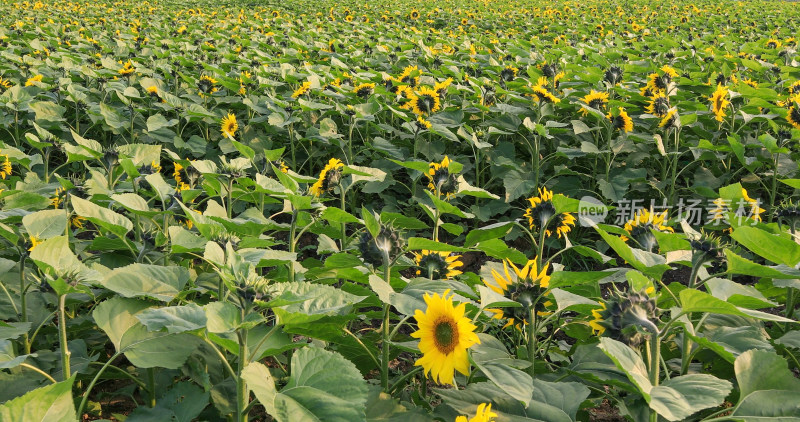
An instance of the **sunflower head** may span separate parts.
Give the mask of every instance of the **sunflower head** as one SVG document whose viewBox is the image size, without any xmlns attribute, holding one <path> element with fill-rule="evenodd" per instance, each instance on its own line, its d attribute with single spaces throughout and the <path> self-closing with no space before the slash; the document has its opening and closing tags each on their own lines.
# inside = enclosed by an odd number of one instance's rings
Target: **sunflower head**
<svg viewBox="0 0 800 422">
<path fill-rule="evenodd" d="M 433 89 L 426 87 L 421 87 L 420 89 L 413 92 L 409 98 L 410 98 L 409 106 L 415 114 L 425 116 L 440 110 L 441 104 L 440 95 Z"/>
<path fill-rule="evenodd" d="M 604 77 L 604 81 L 613 86 L 614 86 L 620 83 L 622 79 L 624 73 L 622 69 L 616 65 L 612 65 L 610 68 L 605 71 Z"/>
<path fill-rule="evenodd" d="M 480 340 L 475 332 L 476 326 L 465 316 L 466 302 L 455 306 L 453 302 L 453 298 L 448 289 L 441 296 L 437 293 L 433 295 L 425 294 L 424 299 L 427 306 L 425 311 L 417 309 L 414 316 L 418 326 L 418 330 L 412 333 L 412 337 L 420 339 L 419 349 L 424 355 L 415 362 L 415 366 L 422 366 L 426 375 L 430 374 L 431 378 L 441 384 L 453 384 L 454 370 L 466 375 L 469 373 L 469 360 L 467 350 L 475 344 L 479 344 Z"/>
<path fill-rule="evenodd" d="M 800 131 L 800 103 L 800 97 L 799 93 L 795 98 L 788 110 L 786 118 L 787 122 Z"/>
<path fill-rule="evenodd" d="M 669 98 L 662 92 L 657 92 L 651 97 L 649 102 L 645 109 L 647 113 L 658 117 L 662 117 L 666 116 L 670 109 L 670 105 Z"/>
<path fill-rule="evenodd" d="M 39 74 L 38 74 L 26 80 L 25 85 L 26 87 L 30 86 L 34 86 L 37 82 L 39 83 L 43 81 L 43 75 Z"/>
<path fill-rule="evenodd" d="M 433 90 L 443 99 L 447 92 L 447 90 L 452 83 L 453 82 L 453 78 L 449 78 L 442 82 L 437 82 L 434 86 Z"/>
<path fill-rule="evenodd" d="M 800 205 L 799 205 L 790 199 L 783 202 L 776 208 L 775 213 L 776 219 L 779 224 L 786 224 L 795 231 L 800 223 Z"/>
<path fill-rule="evenodd" d="M 428 188 L 438 197 L 443 197 L 446 199 L 450 199 L 456 196 L 458 183 L 455 174 L 450 173 L 449 167 L 451 162 L 447 156 L 445 156 L 441 163 L 433 162 L 429 163 L 429 168 L 427 176 L 429 181 Z"/>
<path fill-rule="evenodd" d="M 539 195 L 527 199 L 530 205 L 526 210 L 524 215 L 528 220 L 529 227 L 533 230 L 535 228 L 541 231 L 543 230 L 548 237 L 552 235 L 554 229 L 559 239 L 563 235 L 567 234 L 575 224 L 575 217 L 570 213 L 558 213 L 552 201 L 553 196 L 553 192 L 544 187 L 539 189 Z"/>
<path fill-rule="evenodd" d="M 700 266 L 706 263 L 710 263 L 709 274 L 715 274 L 726 271 L 727 263 L 725 252 L 724 254 L 725 249 L 729 249 L 731 245 L 725 243 L 717 236 L 702 231 L 700 238 L 689 241 L 692 248 L 692 264 L 695 266 Z"/>
<path fill-rule="evenodd" d="M 374 83 L 363 83 L 356 86 L 353 91 L 357 96 L 363 99 L 367 99 L 372 93 L 374 91 L 375 85 Z"/>
<path fill-rule="evenodd" d="M 667 210 L 660 213 L 655 213 L 647 209 L 641 209 L 622 227 L 630 235 L 621 237 L 626 242 L 633 239 L 641 249 L 652 252 L 656 250 L 658 246 L 657 241 L 651 230 L 656 230 L 660 232 L 675 232 L 671 227 L 665 226 L 665 222 L 667 217 Z"/>
<path fill-rule="evenodd" d="M 400 232 L 389 226 L 381 225 L 377 237 L 373 237 L 369 232 L 364 232 L 360 238 L 359 243 L 359 248 L 363 260 L 367 263 L 377 267 L 383 265 L 384 261 L 384 255 L 388 256 L 390 262 L 401 253 L 405 242 Z"/>
<path fill-rule="evenodd" d="M 546 274 L 550 265 L 545 265 L 539 272 L 536 260 L 530 260 L 521 268 L 517 267 L 514 263 L 507 259 L 503 263 L 503 274 L 493 268 L 491 271 L 492 279 L 484 278 L 483 283 L 492 290 L 520 304 L 520 307 L 487 310 L 494 314 L 493 318 L 507 320 L 505 327 L 513 325 L 520 328 L 520 323 L 527 323 L 532 310 L 541 316 L 550 314 L 546 309 L 553 303 L 545 298 L 549 293 L 550 276 Z"/>
<path fill-rule="evenodd" d="M 234 138 L 235 134 L 238 129 L 238 124 L 235 115 L 231 113 L 229 113 L 222 119 L 221 124 L 221 131 L 223 136 Z"/>
<path fill-rule="evenodd" d="M 419 84 L 419 78 L 420 72 L 417 66 L 407 66 L 400 75 L 396 79 L 397 82 L 414 87 Z"/>
<path fill-rule="evenodd" d="M 132 74 L 135 70 L 131 61 L 132 60 L 128 60 L 122 67 L 118 72 L 121 75 L 126 76 Z"/>
<path fill-rule="evenodd" d="M 729 92 L 727 87 L 722 85 L 718 85 L 715 91 L 709 99 L 716 120 L 720 122 L 724 121 L 725 113 L 726 109 L 730 103 L 728 99 Z"/>
<path fill-rule="evenodd" d="M 146 87 L 146 91 L 151 98 L 158 99 L 159 97 L 159 91 L 157 86 L 153 85 Z"/>
<path fill-rule="evenodd" d="M 310 191 L 315 197 L 319 197 L 325 193 L 330 191 L 340 184 L 344 165 L 342 161 L 332 157 L 320 173 L 317 181 L 311 186 Z"/>
<path fill-rule="evenodd" d="M 642 344 L 650 335 L 657 334 L 658 330 L 654 322 L 658 312 L 655 299 L 644 291 L 627 293 L 616 292 L 607 300 L 600 303 L 601 307 L 592 311 L 594 319 L 588 323 L 597 334 L 609 337 L 626 343 L 635 348 Z"/>
<path fill-rule="evenodd" d="M 491 411 L 491 403 L 482 403 L 478 405 L 476 413 L 474 417 L 467 419 L 467 416 L 458 416 L 454 422 L 493 422 L 497 415 L 497 414 Z"/>
<path fill-rule="evenodd" d="M 0 154 L 0 177 L 4 180 L 12 174 L 13 169 L 8 154 Z"/>
<path fill-rule="evenodd" d="M 460 261 L 461 255 L 452 255 L 447 252 L 423 250 L 419 253 L 414 253 L 416 266 L 418 267 L 416 274 L 421 277 L 438 280 L 445 279 L 450 279 L 463 273 L 456 268 L 462 267 L 463 263 Z"/>
<path fill-rule="evenodd" d="M 581 98 L 581 101 L 589 107 L 599 110 L 603 110 L 608 102 L 609 94 L 606 92 L 598 92 L 594 90 L 591 90 L 590 93 Z M 586 116 L 588 113 L 585 109 L 581 109 L 580 111 L 582 115 Z"/>
<path fill-rule="evenodd" d="M 418 130 L 427 130 L 431 129 L 432 125 L 429 121 L 425 119 L 421 116 L 418 116 L 415 122 L 415 124 Z"/>
<path fill-rule="evenodd" d="M 625 133 L 629 132 L 633 130 L 633 122 L 631 118 L 623 107 L 619 107 L 617 113 L 610 113 L 606 116 L 611 120 L 614 129 L 621 131 Z"/>
<path fill-rule="evenodd" d="M 673 108 L 669 109 L 659 123 L 659 127 L 667 130 L 668 131 L 671 129 L 680 127 L 680 120 L 677 110 L 674 106 Z"/>
<path fill-rule="evenodd" d="M 512 81 L 517 77 L 519 70 L 519 69 L 511 65 L 507 66 L 500 72 L 500 76 L 502 80 L 507 82 Z"/>
<path fill-rule="evenodd" d="M 776 49 L 781 47 L 782 45 L 781 41 L 774 39 L 768 39 L 765 43 L 765 47 L 769 49 Z"/>
</svg>

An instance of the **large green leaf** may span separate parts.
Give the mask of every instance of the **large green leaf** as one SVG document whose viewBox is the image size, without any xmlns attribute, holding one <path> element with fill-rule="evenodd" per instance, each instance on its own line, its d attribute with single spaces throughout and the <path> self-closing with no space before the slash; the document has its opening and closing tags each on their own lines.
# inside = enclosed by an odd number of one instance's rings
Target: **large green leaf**
<svg viewBox="0 0 800 422">
<path fill-rule="evenodd" d="M 46 239 L 64 234 L 67 227 L 67 216 L 65 210 L 58 209 L 52 210 L 44 210 L 35 212 L 27 215 L 22 218 L 22 222 L 28 234 L 41 240 Z"/>
<path fill-rule="evenodd" d="M 679 294 L 683 312 L 703 312 L 732 315 L 745 316 L 765 320 L 785 322 L 797 322 L 786 318 L 758 311 L 738 307 L 730 303 L 717 298 L 707 293 L 692 289 L 684 289 Z"/>
<path fill-rule="evenodd" d="M 650 393 L 650 407 L 666 419 L 671 421 L 684 420 L 689 416 L 703 409 L 720 405 L 732 389 L 732 385 L 729 381 L 723 380 L 707 374 L 691 374 L 668 379 L 660 385 L 653 387 Z"/>
<path fill-rule="evenodd" d="M 131 221 L 125 217 L 107 208 L 104 208 L 89 201 L 72 195 L 71 200 L 72 207 L 76 214 L 97 225 L 104 228 L 120 237 L 124 237 L 127 233 L 133 229 L 133 225 Z"/>
<path fill-rule="evenodd" d="M 794 268 L 800 261 L 800 246 L 792 240 L 784 237 L 780 237 L 755 227 L 745 226 L 741 226 L 736 228 L 731 235 L 732 238 L 743 245 L 756 254 L 777 264 L 783 264 Z"/>
<path fill-rule="evenodd" d="M 429 422 L 433 420 L 431 416 L 426 415 L 421 408 L 410 404 L 406 405 L 399 403 L 397 399 L 386 393 L 382 392 L 380 386 L 370 386 L 368 399 L 366 405 L 366 418 L 367 422 Z"/>
<path fill-rule="evenodd" d="M 601 337 L 599 346 L 618 368 L 624 372 L 632 383 L 638 387 L 638 389 L 648 402 L 650 401 L 650 393 L 653 388 L 652 384 L 649 379 L 649 375 L 645 364 L 637 352 L 625 344 L 607 337 Z"/>
<path fill-rule="evenodd" d="M 291 376 L 286 385 L 279 393 L 276 388 L 274 380 L 267 367 L 256 362 L 247 365 L 242 375 L 255 395 L 271 416 L 280 422 L 309 421 L 351 422 L 366 421 L 365 409 L 368 396 L 367 384 L 353 364 L 336 353 L 317 348 L 309 347 L 297 351 L 293 356 L 291 364 Z"/>
<path fill-rule="evenodd" d="M 760 390 L 752 393 L 741 400 L 731 415 L 736 420 L 741 420 L 747 422 L 800 422 L 800 391 L 778 390 Z"/>
<path fill-rule="evenodd" d="M 174 266 L 161 266 L 137 263 L 116 269 L 107 274 L 103 282 L 104 287 L 126 297 L 148 297 L 166 302 L 170 301 L 178 295 L 190 278 L 189 272 L 186 268 Z"/>
<path fill-rule="evenodd" d="M 151 331 L 160 331 L 165 329 L 169 333 L 177 333 L 196 330 L 206 327 L 207 320 L 206 315 L 203 309 L 194 303 L 190 303 L 186 305 L 157 308 L 149 308 L 137 313 L 136 318 Z"/>
<path fill-rule="evenodd" d="M 209 402 L 209 393 L 204 391 L 198 386 L 188 382 L 180 382 L 171 387 L 164 395 L 157 400 L 157 405 L 152 408 L 141 406 L 137 407 L 125 420 L 127 422 L 161 422 L 165 421 L 176 422 L 190 422 L 196 419 Z"/>
<path fill-rule="evenodd" d="M 18 422 L 75 422 L 77 417 L 72 395 L 72 388 L 74 377 L 61 382 L 39 388 L 29 392 L 22 396 L 0 405 L 0 421 Z"/>
<path fill-rule="evenodd" d="M 364 297 L 354 295 L 330 286 L 303 282 L 287 282 L 270 285 L 267 292 L 273 299 L 266 305 L 272 308 L 282 324 L 305 324 L 329 316 L 345 315 L 350 312 L 352 305 L 361 301 Z"/>
<path fill-rule="evenodd" d="M 740 392 L 740 402 L 750 394 L 759 390 L 785 390 L 800 391 L 800 379 L 795 378 L 789 369 L 787 361 L 773 352 L 760 350 L 750 350 L 740 355 L 735 361 L 734 368 Z"/>
<path fill-rule="evenodd" d="M 527 406 L 531 399 L 534 390 L 531 375 L 513 366 L 515 362 L 502 343 L 492 336 L 480 333 L 478 338 L 482 341 L 471 348 L 471 355 L 474 362 L 483 373 L 502 390 Z"/>
</svg>

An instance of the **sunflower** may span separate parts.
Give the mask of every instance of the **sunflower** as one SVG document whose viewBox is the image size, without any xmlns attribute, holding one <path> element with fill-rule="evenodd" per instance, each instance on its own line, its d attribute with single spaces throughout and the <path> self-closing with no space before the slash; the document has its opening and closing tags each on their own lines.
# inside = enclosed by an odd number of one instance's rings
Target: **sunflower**
<svg viewBox="0 0 800 422">
<path fill-rule="evenodd" d="M 800 94 L 800 80 L 793 82 L 790 86 L 789 85 L 788 91 L 790 95 L 799 94 Z"/>
<path fill-rule="evenodd" d="M 603 312 L 607 309 L 605 302 L 598 302 L 601 307 L 591 311 L 594 319 L 590 321 L 589 324 L 595 334 L 599 336 L 605 332 L 605 327 L 601 324 L 603 321 Z"/>
<path fill-rule="evenodd" d="M 491 403 L 481 403 L 478 407 L 475 416 L 467 420 L 467 416 L 458 416 L 454 422 L 493 422 L 493 419 L 498 415 L 491 411 Z"/>
<path fill-rule="evenodd" d="M 507 321 L 503 328 L 511 326 L 522 328 L 522 324 L 526 324 L 532 307 L 539 316 L 549 315 L 547 308 L 553 304 L 550 300 L 541 300 L 550 293 L 548 292 L 550 278 L 547 274 L 549 264 L 544 266 L 541 271 L 538 271 L 536 260 L 529 260 L 521 270 L 514 263 L 507 259 L 503 263 L 503 275 L 494 269 L 491 270 L 492 280 L 484 278 L 483 283 L 493 291 L 510 299 L 523 306 L 519 307 L 500 309 L 486 309 L 493 314 L 493 319 L 503 319 Z"/>
<path fill-rule="evenodd" d="M 539 195 L 529 198 L 530 207 L 526 209 L 524 216 L 528 219 L 530 229 L 536 227 L 540 230 L 544 230 L 545 236 L 550 237 L 552 234 L 550 227 L 554 227 L 558 238 L 568 233 L 575 224 L 575 217 L 570 213 L 557 213 L 554 205 L 552 201 L 553 196 L 553 192 L 544 187 L 539 189 Z"/>
<path fill-rule="evenodd" d="M 432 125 L 429 121 L 425 119 L 421 116 L 418 116 L 416 121 L 415 123 L 418 129 L 421 130 L 427 130 L 431 129 Z"/>
<path fill-rule="evenodd" d="M 512 81 L 517 77 L 519 70 L 519 69 L 511 65 L 507 66 L 501 71 L 500 76 L 503 81 Z"/>
<path fill-rule="evenodd" d="M 441 109 L 441 102 L 440 97 L 435 90 L 427 87 L 422 87 L 410 94 L 408 106 L 416 115 L 428 115 Z"/>
<path fill-rule="evenodd" d="M 33 251 L 38 245 L 42 243 L 42 240 L 38 238 L 35 236 L 30 236 L 30 243 L 31 245 L 28 251 Z"/>
<path fill-rule="evenodd" d="M 424 298 L 427 306 L 425 313 L 418 308 L 415 312 L 415 317 L 419 329 L 410 335 L 420 339 L 419 349 L 424 355 L 415 362 L 415 366 L 422 366 L 426 375 L 430 374 L 432 379 L 441 384 L 449 384 L 454 385 L 454 369 L 466 376 L 469 372 L 469 361 L 467 349 L 475 344 L 479 344 L 480 340 L 474 331 L 476 327 L 464 316 L 466 303 L 462 303 L 457 306 L 453 306 L 453 299 L 446 290 L 442 296 L 426 294 Z"/>
<path fill-rule="evenodd" d="M 363 99 L 367 99 L 373 92 L 375 85 L 374 83 L 363 83 L 356 86 L 353 91 L 357 96 Z"/>
<path fill-rule="evenodd" d="M 651 252 L 655 250 L 658 245 L 656 239 L 650 230 L 656 230 L 660 232 L 675 232 L 672 228 L 664 225 L 667 215 L 667 210 L 660 213 L 654 213 L 647 209 L 641 209 L 633 218 L 626 222 L 623 228 L 637 244 L 643 249 Z M 626 236 L 621 236 L 622 240 L 626 242 L 630 239 Z"/>
<path fill-rule="evenodd" d="M 607 116 L 612 122 L 615 129 L 622 131 L 626 133 L 633 130 L 633 122 L 632 120 L 623 107 L 619 107 L 616 115 L 611 114 L 610 112 Z"/>
<path fill-rule="evenodd" d="M 453 81 L 453 78 L 448 78 L 448 79 L 442 82 L 437 82 L 434 86 L 433 90 L 442 98 L 444 98 L 444 97 L 447 92 L 447 90 Z"/>
<path fill-rule="evenodd" d="M 749 78 L 746 78 L 741 80 L 741 82 L 745 84 L 754 88 L 758 88 L 758 82 L 754 81 L 753 80 Z"/>
<path fill-rule="evenodd" d="M 451 162 L 447 156 L 445 156 L 441 163 L 433 162 L 429 163 L 429 170 L 427 176 L 429 180 L 428 187 L 437 197 L 444 196 L 446 200 L 455 197 L 457 190 L 456 176 L 450 173 L 449 168 Z"/>
<path fill-rule="evenodd" d="M 561 100 L 548 91 L 545 87 L 548 81 L 546 77 L 540 77 L 537 81 L 536 85 L 532 87 L 533 92 L 532 96 L 536 102 L 541 103 L 559 103 Z"/>
<path fill-rule="evenodd" d="M 415 261 L 418 268 L 416 272 L 417 276 L 438 280 L 445 279 L 451 279 L 456 276 L 462 274 L 462 271 L 455 269 L 463 266 L 463 262 L 459 261 L 462 255 L 452 255 L 447 252 L 431 251 L 427 250 L 423 250 L 419 253 L 414 253 Z"/>
<path fill-rule="evenodd" d="M 774 39 L 768 39 L 766 43 L 765 42 L 765 47 L 771 49 L 775 49 L 780 48 L 782 44 L 781 41 Z"/>
<path fill-rule="evenodd" d="M 652 287 L 638 292 L 633 291 L 625 293 L 617 291 L 613 292 L 610 298 L 599 303 L 601 307 L 592 310 L 593 319 L 589 321 L 589 325 L 597 335 L 606 336 L 625 343 L 635 348 L 642 344 L 657 328 L 653 321 L 657 321 L 658 309 L 656 305 L 655 291 Z"/>
<path fill-rule="evenodd" d="M 153 85 L 152 85 L 145 88 L 147 94 L 153 98 L 159 98 L 159 91 L 157 86 Z"/>
<path fill-rule="evenodd" d="M 301 84 L 301 86 L 296 89 L 293 93 L 291 97 L 293 98 L 297 98 L 305 94 L 310 90 L 311 86 L 311 82 L 307 81 L 306 81 Z"/>
<path fill-rule="evenodd" d="M 128 60 L 122 67 L 118 72 L 121 75 L 125 76 L 129 75 L 133 73 L 135 69 L 133 67 L 131 60 Z"/>
<path fill-rule="evenodd" d="M 199 91 L 199 95 L 204 98 L 208 95 L 212 94 L 218 91 L 218 89 L 215 85 L 217 84 L 217 80 L 205 75 L 201 75 L 197 83 Z"/>
<path fill-rule="evenodd" d="M 672 108 L 668 110 L 668 111 L 661 120 L 658 127 L 669 129 L 673 127 L 677 127 L 680 123 L 677 113 L 677 108 Z"/>
<path fill-rule="evenodd" d="M 750 208 L 750 213 L 754 221 L 762 221 L 761 214 L 765 213 L 765 211 L 762 207 L 761 209 L 760 206 L 761 201 L 756 199 L 750 198 L 745 188 L 742 188 L 742 195 L 744 200 L 749 204 Z"/>
<path fill-rule="evenodd" d="M 407 66 L 403 71 L 400 76 L 396 77 L 396 81 L 403 84 L 407 84 L 413 87 L 417 86 L 419 83 L 419 70 L 417 66 Z"/>
<path fill-rule="evenodd" d="M 310 191 L 315 197 L 319 197 L 326 192 L 331 190 L 340 183 L 341 176 L 341 171 L 344 166 L 343 162 L 340 160 L 332 157 L 320 173 L 318 180 L 311 186 Z"/>
<path fill-rule="evenodd" d="M 412 9 L 412 10 L 409 14 L 409 18 L 412 19 L 416 20 L 417 19 L 420 17 L 420 13 L 416 9 Z"/>
<path fill-rule="evenodd" d="M 651 96 L 648 104 L 645 108 L 646 113 L 659 117 L 664 117 L 669 112 L 670 106 L 669 98 L 662 92 L 658 92 Z"/>
<path fill-rule="evenodd" d="M 5 79 L 1 77 L 0 78 L 0 87 L 7 89 L 11 87 L 11 82 L 9 79 Z"/>
<path fill-rule="evenodd" d="M 62 187 L 58 187 L 54 193 L 54 195 L 51 199 L 51 205 L 55 208 L 53 209 L 58 209 L 59 207 L 63 202 L 65 198 L 66 194 L 66 189 Z"/>
<path fill-rule="evenodd" d="M 25 85 L 26 87 L 35 85 L 35 82 L 42 82 L 43 78 L 43 75 L 39 74 L 36 75 L 26 80 Z"/>
<path fill-rule="evenodd" d="M 730 103 L 730 102 L 727 98 L 729 94 L 728 88 L 722 85 L 718 85 L 715 91 L 709 99 L 711 103 L 713 112 L 716 120 L 720 122 L 724 121 L 725 114 L 725 110 Z"/>
<path fill-rule="evenodd" d="M 609 94 L 606 92 L 598 92 L 594 90 L 591 90 L 590 94 L 588 94 L 581 99 L 588 107 L 600 110 L 604 109 L 608 102 Z M 583 116 L 587 116 L 588 112 L 587 110 L 582 108 L 580 111 Z"/>
<path fill-rule="evenodd" d="M 12 174 L 12 165 L 7 154 L 0 154 L 0 158 L 3 162 L 0 162 L 0 178 L 5 179 Z"/>
<path fill-rule="evenodd" d="M 233 138 L 235 135 L 235 133 L 238 129 L 238 124 L 235 115 L 230 113 L 221 120 L 221 129 L 222 135 Z"/>
</svg>

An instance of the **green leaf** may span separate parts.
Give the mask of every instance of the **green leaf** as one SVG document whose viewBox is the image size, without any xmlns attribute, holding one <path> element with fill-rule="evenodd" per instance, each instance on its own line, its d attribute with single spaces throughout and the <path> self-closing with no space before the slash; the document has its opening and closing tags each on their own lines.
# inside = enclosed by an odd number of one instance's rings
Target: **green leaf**
<svg viewBox="0 0 800 422">
<path fill-rule="evenodd" d="M 742 226 L 736 228 L 731 235 L 732 238 L 760 256 L 778 264 L 782 264 L 795 268 L 800 261 L 800 245 L 787 238 L 777 236 L 755 227 Z"/>
<path fill-rule="evenodd" d="M 352 363 L 336 353 L 317 348 L 308 347 L 299 350 L 293 355 L 291 363 L 291 375 L 286 385 L 279 393 L 276 389 L 274 380 L 267 367 L 259 363 L 251 363 L 244 370 L 242 375 L 268 413 L 279 422 L 289 422 L 305 420 L 340 422 L 349 422 L 366 421 L 366 404 L 368 396 L 368 387 L 357 368 Z"/>
<path fill-rule="evenodd" d="M 203 307 L 207 321 L 207 328 L 209 332 L 216 333 L 229 333 L 235 331 L 241 323 L 241 312 L 232 304 L 228 302 L 211 302 Z"/>
<path fill-rule="evenodd" d="M 501 390 L 523 403 L 527 406 L 531 399 L 534 391 L 532 379 L 528 373 L 511 366 L 515 361 L 501 342 L 490 335 L 481 333 L 478 338 L 482 341 L 471 348 L 471 357 L 480 370 Z"/>
<path fill-rule="evenodd" d="M 775 315 L 753 310 L 739 308 L 732 304 L 717 298 L 707 293 L 692 289 L 685 289 L 680 292 L 679 296 L 681 303 L 683 312 L 704 312 L 722 314 L 743 316 L 772 321 L 789 322 L 797 322 L 792 320 Z"/>
<path fill-rule="evenodd" d="M 767 340 L 759 327 L 750 325 L 737 327 L 719 326 L 690 337 L 701 346 L 711 349 L 727 361 L 732 364 L 736 358 L 746 351 L 753 349 L 768 350 L 773 350 L 772 346 Z"/>
<path fill-rule="evenodd" d="M 107 208 L 101 207 L 87 200 L 82 199 L 76 196 L 72 196 L 71 201 L 72 207 L 76 214 L 90 221 L 95 224 L 108 230 L 121 238 L 125 237 L 126 234 L 133 229 L 133 225 L 131 221 L 125 217 Z"/>
<path fill-rule="evenodd" d="M 580 295 L 574 294 L 554 287 L 550 292 L 556 302 L 558 311 L 569 310 L 567 309 L 576 310 L 582 309 L 589 312 L 593 309 L 598 309 L 598 302 L 592 300 Z"/>
<path fill-rule="evenodd" d="M 751 393 L 742 400 L 740 402 L 731 415 L 735 420 L 742 420 L 748 422 L 796 422 L 800 421 L 800 391 L 776 390 L 762 390 Z"/>
<path fill-rule="evenodd" d="M 168 302 L 175 298 L 181 291 L 190 278 L 189 272 L 186 268 L 174 266 L 165 267 L 156 265 L 140 264 L 136 263 L 116 269 L 106 274 L 103 284 L 106 288 L 115 292 L 124 297 L 149 297 L 161 301 Z"/>
<path fill-rule="evenodd" d="M 121 338 L 119 352 L 124 353 L 126 358 L 134 365 L 140 368 L 146 368 L 161 367 L 171 369 L 177 369 L 184 365 L 186 360 L 202 343 L 201 339 L 193 335 L 184 333 L 174 334 L 163 332 L 149 332 L 143 324 L 136 324 L 127 330 Z"/>
<path fill-rule="evenodd" d="M 206 315 L 203 309 L 194 303 L 190 303 L 186 305 L 157 308 L 149 308 L 137 313 L 136 318 L 151 331 L 160 331 L 165 329 L 169 333 L 177 333 L 196 330 L 206 327 L 207 320 Z"/>
<path fill-rule="evenodd" d="M 733 388 L 732 384 L 728 381 L 720 379 L 708 374 L 691 374 L 672 378 L 653 388 L 650 393 L 651 397 L 649 403 L 650 407 L 669 421 L 684 420 L 689 416 L 701 410 L 720 405 Z"/>
<path fill-rule="evenodd" d="M 36 422 L 73 422 L 77 420 L 76 410 L 73 401 L 72 388 L 74 376 L 64 381 L 33 390 L 20 397 L 14 399 L 0 405 L 0 420 L 5 421 Z"/>
<path fill-rule="evenodd" d="M 632 266 L 641 272 L 656 279 L 660 279 L 662 274 L 666 271 L 670 269 L 669 265 L 665 264 L 666 260 L 659 255 L 649 253 L 645 251 L 636 250 L 636 252 L 619 237 L 611 235 L 599 227 L 595 228 L 608 245 L 623 259 Z"/>
<path fill-rule="evenodd" d="M 651 398 L 650 393 L 653 387 L 649 379 L 647 368 L 639 355 L 631 348 L 625 344 L 607 337 L 601 337 L 599 346 L 610 359 L 614 362 L 617 367 L 624 372 L 632 383 L 637 386 L 639 391 L 649 403 Z"/>
<path fill-rule="evenodd" d="M 72 251 L 69 246 L 69 241 L 66 236 L 58 236 L 45 240 L 34 248 L 29 257 L 44 271 L 53 270 L 57 275 L 61 276 L 69 274 L 76 275 L 81 279 L 85 281 L 99 282 L 103 277 L 96 271 L 91 270 L 82 262 L 78 258 Z"/>
<path fill-rule="evenodd" d="M 450 245 L 428 239 L 415 237 L 408 238 L 408 250 L 429 250 L 433 251 L 456 252 L 465 252 L 470 250 L 468 249 Z"/>
<path fill-rule="evenodd" d="M 366 406 L 366 418 L 367 422 L 430 422 L 434 419 L 427 415 L 418 407 L 404 405 L 390 395 L 381 391 L 381 387 L 372 385 L 369 390 Z"/>
<path fill-rule="evenodd" d="M 64 234 L 67 227 L 67 216 L 65 210 L 59 209 L 45 210 L 35 212 L 27 215 L 22 218 L 22 222 L 29 235 L 41 240 Z"/>
<path fill-rule="evenodd" d="M 501 222 L 480 228 L 471 230 L 466 236 L 465 247 L 471 247 L 483 241 L 503 237 L 509 233 L 514 226 L 513 222 Z"/>
<path fill-rule="evenodd" d="M 740 392 L 740 403 L 753 393 L 760 390 L 787 390 L 800 392 L 800 379 L 795 378 L 789 369 L 787 360 L 773 352 L 758 350 L 751 350 L 739 355 L 734 364 L 734 369 Z"/>
<path fill-rule="evenodd" d="M 360 223 L 359 219 L 351 214 L 338 208 L 332 207 L 327 207 L 320 215 L 321 218 L 332 223 Z"/>
<path fill-rule="evenodd" d="M 210 395 L 209 392 L 204 392 L 202 388 L 189 382 L 184 381 L 176 384 L 167 392 L 157 400 L 157 405 L 152 408 L 141 406 L 137 407 L 125 420 L 127 422 L 162 422 L 167 420 L 171 422 L 190 422 L 196 419 L 198 416 L 208 404 Z"/>
<path fill-rule="evenodd" d="M 353 305 L 361 301 L 364 297 L 351 294 L 330 286 L 304 282 L 286 282 L 269 285 L 267 293 L 273 298 L 266 305 L 271 308 L 281 323 L 286 325 L 297 324 L 306 324 L 327 316 L 345 315 L 349 313 Z"/>
<path fill-rule="evenodd" d="M 367 231 L 371 234 L 373 238 L 377 238 L 379 234 L 380 228 L 380 224 L 377 217 L 373 213 L 362 206 L 362 217 Z"/>
</svg>

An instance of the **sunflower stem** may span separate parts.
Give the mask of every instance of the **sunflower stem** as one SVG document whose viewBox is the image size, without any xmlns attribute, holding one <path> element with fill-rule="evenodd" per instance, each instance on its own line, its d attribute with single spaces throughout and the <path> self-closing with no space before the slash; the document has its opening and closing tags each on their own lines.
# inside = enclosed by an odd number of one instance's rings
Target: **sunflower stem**
<svg viewBox="0 0 800 422">
<path fill-rule="evenodd" d="M 382 336 L 381 382 L 381 385 L 384 392 L 389 392 L 388 376 L 390 351 L 389 343 L 390 339 L 390 308 L 389 304 L 384 304 L 383 309 Z M 384 251 L 383 257 L 384 263 L 384 281 L 388 284 L 390 284 L 390 259 L 388 255 L 388 251 Z"/>
<path fill-rule="evenodd" d="M 247 365 L 248 355 L 248 345 L 247 347 L 248 334 L 246 329 L 242 329 L 239 333 L 239 354 L 237 372 L 237 422 L 247 422 L 248 418 L 246 409 L 249 401 L 249 396 L 245 381 L 241 374 Z M 243 318 L 245 317 L 243 309 Z"/>
<path fill-rule="evenodd" d="M 61 352 L 61 359 L 63 380 L 70 378 L 70 359 L 71 353 L 68 348 L 67 337 L 65 304 L 66 300 L 66 294 L 59 296 L 59 314 L 58 318 L 59 328 L 59 340 Z"/>
<path fill-rule="evenodd" d="M 342 221 L 341 226 L 341 236 L 340 251 L 344 251 L 346 243 L 347 238 L 346 231 L 346 223 Z M 342 185 L 339 186 L 340 191 L 341 207 L 342 211 L 346 211 L 346 191 Z"/>
<path fill-rule="evenodd" d="M 21 295 L 21 322 L 28 322 L 27 299 L 27 287 L 25 281 L 25 264 L 27 253 L 22 253 L 20 258 L 19 269 L 20 297 Z M 30 349 L 31 347 L 27 331 L 25 331 L 23 340 L 25 345 L 26 354 L 30 354 Z"/>
<path fill-rule="evenodd" d="M 293 207 L 292 213 L 292 217 L 290 227 L 289 242 L 290 252 L 294 253 L 296 248 L 295 237 L 297 226 L 297 219 L 298 211 Z M 288 282 L 294 282 L 295 276 L 293 263 L 291 261 L 287 263 L 288 273 Z"/>
<path fill-rule="evenodd" d="M 649 374 L 651 383 L 654 387 L 659 385 L 660 371 L 660 335 L 656 333 L 652 333 L 648 342 L 648 349 L 650 353 L 649 364 Z M 650 418 L 650 422 L 658 422 L 658 415 L 655 411 L 651 409 Z"/>
<path fill-rule="evenodd" d="M 536 343 L 536 315 L 535 306 L 531 306 L 529 310 L 529 322 L 527 326 L 527 346 L 528 358 L 531 364 L 528 371 L 529 374 L 533 379 L 535 375 L 535 365 Z"/>
</svg>

